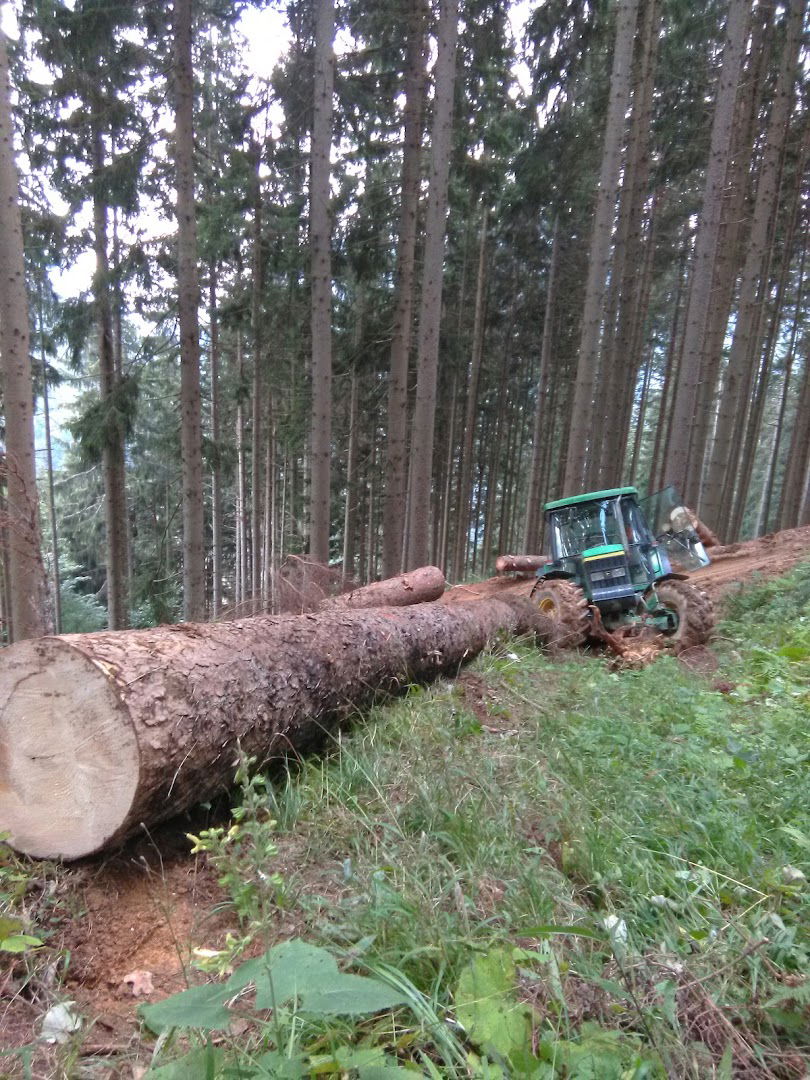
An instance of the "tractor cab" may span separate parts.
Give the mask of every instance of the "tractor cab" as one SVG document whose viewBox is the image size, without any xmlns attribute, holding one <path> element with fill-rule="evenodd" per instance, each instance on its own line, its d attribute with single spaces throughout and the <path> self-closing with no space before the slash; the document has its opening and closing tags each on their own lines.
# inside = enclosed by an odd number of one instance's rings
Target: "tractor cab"
<svg viewBox="0 0 810 1080">
<path fill-rule="evenodd" d="M 673 561 L 678 570 L 694 569 L 709 562 L 677 493 L 671 488 L 645 501 L 654 508 L 653 527 L 635 487 L 620 487 L 549 502 L 545 505 L 547 537 L 553 560 L 537 572 L 538 579 L 565 578 L 579 586 L 589 601 L 605 612 L 619 612 L 637 608 L 638 597 L 657 582 L 673 575 Z"/>
</svg>

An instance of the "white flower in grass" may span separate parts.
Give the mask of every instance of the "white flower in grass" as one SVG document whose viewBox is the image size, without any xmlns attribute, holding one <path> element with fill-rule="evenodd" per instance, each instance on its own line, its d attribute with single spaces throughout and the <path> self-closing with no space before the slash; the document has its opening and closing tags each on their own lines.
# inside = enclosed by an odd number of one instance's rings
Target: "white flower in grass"
<svg viewBox="0 0 810 1080">
<path fill-rule="evenodd" d="M 614 913 L 605 917 L 603 921 L 604 928 L 608 931 L 611 941 L 614 946 L 618 946 L 625 947 L 628 940 L 628 931 L 626 922 Z"/>
<path fill-rule="evenodd" d="M 54 1005 L 48 1010 L 43 1018 L 41 1032 L 41 1038 L 47 1043 L 67 1043 L 73 1035 L 81 1028 L 82 1020 L 80 1016 L 71 1009 L 76 1004 L 72 1001 L 68 1001 Z"/>
<path fill-rule="evenodd" d="M 788 864 L 782 867 L 781 875 L 783 883 L 789 885 L 797 885 L 806 881 L 806 876 L 803 871 L 796 867 Z"/>
</svg>

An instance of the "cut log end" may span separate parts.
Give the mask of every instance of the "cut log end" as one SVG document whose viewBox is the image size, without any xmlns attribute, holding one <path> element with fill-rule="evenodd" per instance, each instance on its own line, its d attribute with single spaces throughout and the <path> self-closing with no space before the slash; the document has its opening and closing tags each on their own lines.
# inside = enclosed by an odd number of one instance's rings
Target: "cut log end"
<svg viewBox="0 0 810 1080">
<path fill-rule="evenodd" d="M 136 736 L 128 716 L 103 669 L 63 639 L 44 639 L 15 645 L 14 665 L 0 670 L 0 752 L 0 832 L 6 832 L 14 848 L 31 856 L 73 858 L 99 850 L 127 818 L 139 781 L 139 756 Z"/>
</svg>

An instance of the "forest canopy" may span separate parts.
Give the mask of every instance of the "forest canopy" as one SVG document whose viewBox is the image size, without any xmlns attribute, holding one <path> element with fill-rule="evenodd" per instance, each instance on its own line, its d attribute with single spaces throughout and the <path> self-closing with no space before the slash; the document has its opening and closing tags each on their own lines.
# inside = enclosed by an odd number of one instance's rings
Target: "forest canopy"
<svg viewBox="0 0 810 1080">
<path fill-rule="evenodd" d="M 0 290 L 3 365 L 2 614 L 4 641 L 43 631 L 52 608 L 58 630 L 135 626 L 279 608 L 279 579 L 292 558 L 308 556 L 357 584 L 433 562 L 454 581 L 490 571 L 499 552 L 542 552 L 544 501 L 628 483 L 647 493 L 671 483 L 725 543 L 810 521 L 810 376 L 805 266 L 808 227 L 807 16 L 805 0 L 600 0 L 510 4 L 508 0 L 294 1 L 281 5 L 176 0 L 172 6 L 122 0 L 36 0 L 9 4 L 0 126 L 1 259 L 10 271 Z M 255 57 L 279 56 L 269 79 L 257 76 Z"/>
</svg>

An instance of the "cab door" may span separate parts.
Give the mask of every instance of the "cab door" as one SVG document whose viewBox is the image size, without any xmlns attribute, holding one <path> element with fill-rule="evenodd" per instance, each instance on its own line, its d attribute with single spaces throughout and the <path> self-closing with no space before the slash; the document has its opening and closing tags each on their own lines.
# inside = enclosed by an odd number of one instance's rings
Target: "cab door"
<svg viewBox="0 0 810 1080">
<path fill-rule="evenodd" d="M 683 572 L 691 572 L 708 565 L 710 560 L 692 522 L 690 513 L 677 490 L 671 485 L 640 501 L 639 505 L 657 542 L 663 547 L 675 567 Z"/>
</svg>

